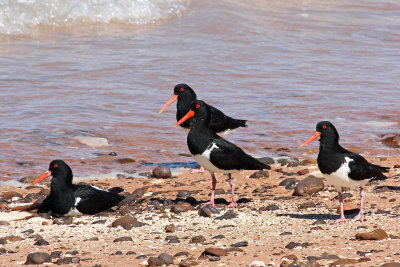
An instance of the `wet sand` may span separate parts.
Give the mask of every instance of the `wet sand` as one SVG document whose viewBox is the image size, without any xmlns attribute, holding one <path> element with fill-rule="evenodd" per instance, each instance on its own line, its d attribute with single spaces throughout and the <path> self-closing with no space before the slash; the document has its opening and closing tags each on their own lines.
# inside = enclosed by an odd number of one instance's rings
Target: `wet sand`
<svg viewBox="0 0 400 267">
<path fill-rule="evenodd" d="M 114 212 L 107 212 L 94 216 L 77 217 L 65 224 L 57 224 L 57 219 L 39 217 L 34 213 L 29 217 L 0 227 L 0 240 L 8 236 L 15 236 L 1 246 L 0 266 L 17 266 L 25 262 L 28 254 L 37 251 L 50 253 L 61 250 L 60 258 L 52 258 L 53 262 L 65 258 L 81 262 L 68 264 L 72 266 L 132 266 L 147 265 L 150 258 L 165 253 L 173 256 L 179 253 L 174 259 L 173 265 L 196 266 L 246 266 L 254 261 L 262 261 L 268 266 L 287 266 L 294 261 L 305 266 L 327 266 L 340 258 L 347 259 L 350 266 L 380 266 L 385 263 L 400 262 L 400 255 L 398 250 L 400 243 L 400 233 L 398 227 L 400 216 L 400 200 L 398 196 L 400 185 L 400 157 L 376 158 L 366 158 L 373 163 L 391 167 L 388 180 L 367 186 L 365 204 L 365 222 L 351 221 L 339 224 L 332 222 L 339 217 L 336 211 L 338 205 L 337 192 L 325 182 L 325 189 L 310 196 L 292 196 L 293 190 L 278 186 L 280 182 L 287 178 L 303 179 L 310 174 L 300 175 L 296 172 L 308 169 L 310 173 L 318 170 L 315 164 L 294 167 L 278 164 L 273 164 L 268 178 L 249 178 L 251 171 L 242 172 L 234 175 L 239 206 L 233 209 L 225 209 L 225 205 L 230 201 L 229 187 L 225 177 L 217 174 L 218 203 L 216 207 L 220 214 L 213 214 L 211 218 L 199 216 L 196 204 L 209 200 L 211 181 L 209 174 L 191 174 L 189 169 L 175 177 L 167 179 L 122 177 L 118 179 L 92 180 L 88 183 L 104 187 L 122 186 L 130 199 L 126 204 L 116 208 Z M 356 233 L 367 232 L 380 228 L 384 230 L 389 237 L 379 241 L 369 240 L 359 240 L 355 238 Z M 139 223 L 129 230 L 120 227 L 114 228 L 110 226 L 115 220 L 125 216 L 133 216 Z M 41 191 L 40 187 L 19 188 L 9 187 L 2 190 L 0 197 L 4 197 L 9 192 L 18 192 L 24 196 Z M 170 212 L 178 200 L 194 203 L 194 210 L 178 213 Z M 219 257 L 201 256 L 206 248 L 223 248 L 225 255 Z M 359 206 L 358 190 L 349 190 L 350 195 L 346 201 Z M 45 239 L 50 245 L 41 246 L 35 245 L 36 240 Z M 166 233 L 165 227 L 171 224 L 175 225 L 175 232 Z M 233 213 L 235 218 L 221 219 L 217 218 L 227 213 Z M 1 211 L 9 213 L 8 203 L 2 202 Z M 245 240 L 248 246 L 234 247 L 231 245 Z M 126 237 L 129 241 L 115 242 L 119 237 Z M 10 202 L 22 202 L 21 198 Z M 177 198 L 179 191 L 183 198 Z M 350 220 L 355 214 L 347 216 Z"/>
</svg>

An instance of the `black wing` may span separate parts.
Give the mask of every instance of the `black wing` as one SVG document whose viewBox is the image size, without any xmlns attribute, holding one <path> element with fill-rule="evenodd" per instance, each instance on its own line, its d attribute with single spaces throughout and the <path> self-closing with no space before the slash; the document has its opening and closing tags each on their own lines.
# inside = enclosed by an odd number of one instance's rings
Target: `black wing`
<svg viewBox="0 0 400 267">
<path fill-rule="evenodd" d="M 229 129 L 235 129 L 239 127 L 247 127 L 246 122 L 246 120 L 241 120 L 235 119 L 224 114 L 223 112 L 216 108 L 212 106 L 208 105 L 210 108 L 211 115 L 210 128 L 214 130 L 216 132 L 222 132 Z"/>
<path fill-rule="evenodd" d="M 77 186 L 74 192 L 74 198 L 81 198 L 76 207 L 78 211 L 84 214 L 95 214 L 106 210 L 114 206 L 124 199 L 124 197 L 117 194 L 117 193 L 106 190 L 97 189 L 91 186 L 85 185 Z"/>
<path fill-rule="evenodd" d="M 210 156 L 210 160 L 214 165 L 220 169 L 225 170 L 250 170 L 271 169 L 270 166 L 263 163 L 249 155 L 244 152 L 243 150 L 232 143 L 222 138 L 216 137 L 213 141 L 218 148 L 214 148 Z"/>
<path fill-rule="evenodd" d="M 344 156 L 350 158 L 354 161 L 350 161 L 349 164 L 350 171 L 349 175 L 348 175 L 351 179 L 360 181 L 361 180 L 383 180 L 388 178 L 386 176 L 381 173 L 384 172 L 388 172 L 389 168 L 376 165 L 369 163 L 366 159 L 361 156 L 357 154 L 351 152 L 347 155 Z"/>
</svg>

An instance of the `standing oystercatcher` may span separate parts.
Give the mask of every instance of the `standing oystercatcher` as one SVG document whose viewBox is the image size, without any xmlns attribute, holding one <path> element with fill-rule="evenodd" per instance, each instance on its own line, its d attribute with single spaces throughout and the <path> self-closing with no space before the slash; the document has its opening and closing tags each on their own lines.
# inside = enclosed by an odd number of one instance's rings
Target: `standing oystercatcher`
<svg viewBox="0 0 400 267">
<path fill-rule="evenodd" d="M 53 160 L 50 164 L 48 170 L 31 184 L 31 186 L 43 180 L 51 175 L 53 176 L 50 187 L 50 193 L 43 202 L 42 206 L 37 212 L 47 212 L 51 211 L 53 215 L 63 215 L 72 216 L 86 214 L 92 215 L 107 210 L 122 201 L 125 197 L 118 194 L 124 190 L 118 187 L 112 188 L 109 190 L 103 189 L 95 186 L 83 185 L 78 185 L 72 184 L 73 175 L 70 167 L 63 160 Z"/>
<path fill-rule="evenodd" d="M 369 163 L 365 158 L 355 153 L 348 151 L 339 145 L 339 135 L 333 124 L 328 121 L 322 121 L 317 124 L 315 133 L 305 142 L 299 147 L 303 147 L 320 136 L 320 147 L 317 161 L 319 169 L 326 179 L 335 186 L 338 192 L 341 210 L 341 217 L 335 222 L 341 222 L 346 221 L 344 215 L 343 204 L 342 187 L 348 187 L 352 188 L 356 187 L 360 187 L 360 192 L 361 202 L 359 214 L 353 219 L 363 221 L 364 219 L 364 214 L 363 201 L 365 193 L 363 188 L 369 181 L 378 180 L 383 180 L 388 178 L 381 172 L 388 172 L 389 167 L 383 167 Z"/>
<path fill-rule="evenodd" d="M 187 137 L 187 142 L 189 150 L 199 164 L 210 172 L 212 179 L 212 189 L 211 200 L 203 205 L 210 204 L 215 207 L 214 199 L 215 195 L 216 180 L 214 172 L 219 172 L 227 174 L 231 191 L 232 201 L 227 207 L 237 206 L 234 196 L 234 184 L 230 173 L 242 170 L 253 170 L 270 169 L 270 166 L 265 164 L 245 153 L 242 149 L 222 138 L 210 127 L 211 113 L 211 108 L 204 101 L 198 100 L 194 100 L 188 113 L 179 120 L 174 126 L 175 127 L 192 117 L 194 117 L 190 125 L 190 130 Z"/>
<path fill-rule="evenodd" d="M 191 103 L 197 99 L 197 97 L 194 91 L 191 87 L 186 84 L 179 84 L 175 86 L 173 95 L 166 103 L 158 113 L 161 113 L 171 104 L 178 99 L 177 106 L 176 118 L 178 122 L 190 109 Z M 229 131 L 235 129 L 239 127 L 247 127 L 246 120 L 241 120 L 232 118 L 224 114 L 223 112 L 212 106 L 208 105 L 210 109 L 211 117 L 210 124 L 210 128 L 217 133 L 224 135 Z M 181 124 L 184 129 L 189 130 L 190 124 L 193 119 L 189 119 Z"/>
</svg>

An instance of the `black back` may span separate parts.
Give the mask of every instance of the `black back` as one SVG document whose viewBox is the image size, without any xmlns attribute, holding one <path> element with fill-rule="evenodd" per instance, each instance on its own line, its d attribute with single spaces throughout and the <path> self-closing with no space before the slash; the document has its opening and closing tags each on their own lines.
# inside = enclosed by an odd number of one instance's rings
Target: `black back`
<svg viewBox="0 0 400 267">
<path fill-rule="evenodd" d="M 240 170 L 244 169 L 247 170 L 270 169 L 270 166 L 263 163 L 247 154 L 239 147 L 217 135 L 214 130 L 210 128 L 210 108 L 204 101 L 196 100 L 191 104 L 191 110 L 195 112 L 187 139 L 188 147 L 190 151 L 193 155 L 202 154 L 207 149 L 214 145 L 218 147 L 213 149 L 209 160 L 218 168 L 224 170 Z"/>
<path fill-rule="evenodd" d="M 349 162 L 350 174 L 349 172 L 349 177 L 354 180 L 382 180 L 388 178 L 381 172 L 388 172 L 388 167 L 383 167 L 369 163 L 366 159 L 359 155 L 343 148 L 339 143 L 339 135 L 333 124 L 328 121 L 320 121 L 316 127 L 316 131 L 320 132 L 320 147 L 317 160 L 320 171 L 324 174 L 330 174 L 338 170 L 345 161 L 346 157 L 353 160 Z"/>
<path fill-rule="evenodd" d="M 232 118 L 224 114 L 223 112 L 212 106 L 208 105 L 210 109 L 211 118 L 210 125 L 211 129 L 218 133 L 230 129 L 234 129 L 240 127 L 247 127 L 246 120 L 240 120 Z M 178 122 L 190 109 L 191 105 L 193 101 L 197 100 L 196 94 L 192 88 L 186 84 L 179 84 L 174 87 L 174 92 L 178 97 L 176 118 Z M 189 128 L 193 118 L 191 118 L 180 124 L 184 128 Z"/>
</svg>

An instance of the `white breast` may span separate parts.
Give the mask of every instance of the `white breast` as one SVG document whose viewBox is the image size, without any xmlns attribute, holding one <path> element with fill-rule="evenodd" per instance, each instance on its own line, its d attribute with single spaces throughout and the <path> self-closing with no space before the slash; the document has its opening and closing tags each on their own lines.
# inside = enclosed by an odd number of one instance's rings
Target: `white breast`
<svg viewBox="0 0 400 267">
<path fill-rule="evenodd" d="M 79 216 L 84 215 L 78 211 L 76 207 L 77 207 L 78 203 L 82 200 L 81 199 L 80 197 L 77 197 L 75 201 L 74 205 L 71 209 L 67 214 L 64 215 L 67 216 Z"/>
<path fill-rule="evenodd" d="M 212 143 L 212 144 L 208 146 L 206 150 L 201 154 L 194 155 L 194 157 L 198 164 L 203 167 L 203 168 L 212 172 L 214 172 L 225 173 L 225 174 L 237 171 L 238 170 L 223 170 L 216 167 L 210 160 L 210 156 L 213 150 L 220 148 L 214 143 Z"/>
<path fill-rule="evenodd" d="M 351 188 L 363 186 L 368 182 L 367 180 L 359 181 L 354 180 L 350 179 L 348 175 L 350 172 L 349 163 L 354 160 L 348 157 L 345 157 L 345 161 L 340 167 L 337 171 L 330 174 L 324 174 L 324 176 L 327 180 L 328 182 L 332 184 L 336 187 L 338 191 L 342 191 L 341 190 L 342 187 L 349 187 Z"/>
</svg>

